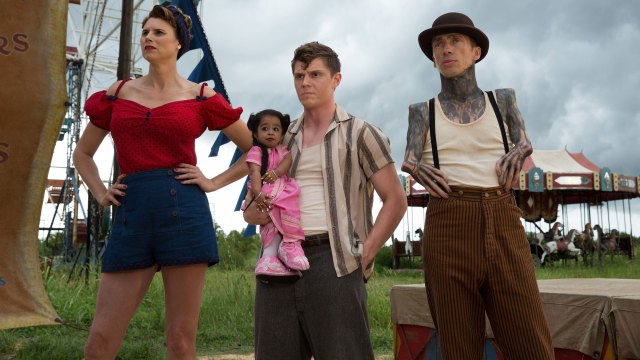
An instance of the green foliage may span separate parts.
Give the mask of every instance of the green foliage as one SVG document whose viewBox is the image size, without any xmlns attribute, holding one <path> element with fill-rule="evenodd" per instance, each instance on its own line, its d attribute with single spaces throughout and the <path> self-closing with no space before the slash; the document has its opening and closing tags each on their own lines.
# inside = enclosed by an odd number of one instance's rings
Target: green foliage
<svg viewBox="0 0 640 360">
<path fill-rule="evenodd" d="M 393 265 L 392 246 L 383 246 L 376 255 L 375 262 L 375 268 L 378 272 L 384 269 L 391 269 Z"/>
<path fill-rule="evenodd" d="M 56 256 L 61 254 L 63 248 L 64 236 L 64 232 L 57 232 L 51 234 L 48 239 L 40 239 L 39 248 L 39 256 L 49 257 Z"/>
<path fill-rule="evenodd" d="M 217 228 L 216 234 L 220 259 L 219 267 L 223 269 L 254 269 L 257 260 L 257 256 L 261 246 L 260 236 L 257 234 L 247 238 L 242 238 L 242 232 L 233 230 L 226 236 L 221 229 Z"/>
</svg>

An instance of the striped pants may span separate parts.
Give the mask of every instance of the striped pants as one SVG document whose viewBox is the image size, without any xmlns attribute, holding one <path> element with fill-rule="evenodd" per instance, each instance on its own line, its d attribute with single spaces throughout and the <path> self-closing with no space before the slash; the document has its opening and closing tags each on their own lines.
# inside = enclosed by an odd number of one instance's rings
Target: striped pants
<svg viewBox="0 0 640 360">
<path fill-rule="evenodd" d="M 496 188 L 485 188 L 453 187 L 448 199 L 431 198 L 428 205 L 423 243 L 423 257 L 425 280 L 430 310 L 439 335 L 443 359 L 466 360 L 483 359 L 483 347 L 485 336 L 485 311 L 488 317 L 498 346 L 506 360 L 545 360 L 554 359 L 554 353 L 548 325 L 539 294 L 527 239 L 520 221 L 521 213 L 512 194 Z"/>
</svg>

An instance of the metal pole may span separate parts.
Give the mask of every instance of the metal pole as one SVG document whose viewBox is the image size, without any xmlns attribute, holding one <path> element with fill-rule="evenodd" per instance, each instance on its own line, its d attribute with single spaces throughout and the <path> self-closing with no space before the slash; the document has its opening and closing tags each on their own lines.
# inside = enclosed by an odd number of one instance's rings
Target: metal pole
<svg viewBox="0 0 640 360">
<path fill-rule="evenodd" d="M 629 217 L 629 235 L 632 236 L 633 234 L 632 219 L 632 215 L 630 201 L 632 199 L 628 198 L 627 201 L 628 199 Z M 626 226 L 625 227 L 626 229 Z"/>
<path fill-rule="evenodd" d="M 79 140 L 81 123 L 81 105 L 82 79 L 81 75 L 83 72 L 83 60 L 79 60 L 76 62 L 77 72 L 73 79 L 76 82 L 74 98 L 75 96 L 74 107 L 74 117 L 72 130 L 69 134 L 71 141 L 71 154 Z M 72 188 L 74 192 L 73 205 L 73 221 L 72 244 L 76 245 L 77 237 L 78 203 L 80 201 L 79 196 L 80 196 L 79 191 L 80 186 Z M 78 179 L 79 179 L 78 172 L 73 165 L 71 176 L 72 176 L 74 184 L 79 184 Z M 69 166 L 72 166 L 71 163 L 71 157 L 69 160 Z"/>
<path fill-rule="evenodd" d="M 132 37 L 133 15 L 133 0 L 122 0 L 122 16 L 120 30 L 119 56 L 118 61 L 117 76 L 118 80 L 131 77 L 132 61 Z M 114 153 L 113 165 L 114 167 L 112 182 L 114 184 L 120 172 L 118 164 Z"/>
<path fill-rule="evenodd" d="M 609 208 L 609 202 L 606 202 L 607 214 L 607 216 L 609 228 L 611 231 L 612 226 L 611 225 L 610 215 Z"/>
</svg>

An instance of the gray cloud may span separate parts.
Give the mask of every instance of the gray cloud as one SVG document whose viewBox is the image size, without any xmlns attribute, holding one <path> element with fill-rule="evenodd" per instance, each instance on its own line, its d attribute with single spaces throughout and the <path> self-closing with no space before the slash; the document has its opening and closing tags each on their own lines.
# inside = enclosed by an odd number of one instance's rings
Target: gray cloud
<svg viewBox="0 0 640 360">
<path fill-rule="evenodd" d="M 295 47 L 305 42 L 317 40 L 333 47 L 341 57 L 343 80 L 337 91 L 337 101 L 353 113 L 365 118 L 380 127 L 391 138 L 394 159 L 398 164 L 402 161 L 406 134 L 407 105 L 435 96 L 439 89 L 439 76 L 417 46 L 417 33 L 430 26 L 435 17 L 449 11 L 465 12 L 489 36 L 491 43 L 489 54 L 477 67 L 479 85 L 484 89 L 510 87 L 516 90 L 519 105 L 535 148 L 544 149 L 567 149 L 572 152 L 581 151 L 598 165 L 629 175 L 640 175 L 640 152 L 631 150 L 640 131 L 640 111 L 636 89 L 640 87 L 640 71 L 635 63 L 640 52 L 636 45 L 640 32 L 637 16 L 640 12 L 640 3 L 633 0 L 617 0 L 614 5 L 593 0 L 571 0 L 559 2 L 521 1 L 350 1 L 247 1 L 226 2 L 221 6 L 205 3 L 203 18 L 207 33 L 233 102 L 242 105 L 250 112 L 271 106 L 296 115 L 301 111 L 291 84 L 290 59 Z"/>
</svg>

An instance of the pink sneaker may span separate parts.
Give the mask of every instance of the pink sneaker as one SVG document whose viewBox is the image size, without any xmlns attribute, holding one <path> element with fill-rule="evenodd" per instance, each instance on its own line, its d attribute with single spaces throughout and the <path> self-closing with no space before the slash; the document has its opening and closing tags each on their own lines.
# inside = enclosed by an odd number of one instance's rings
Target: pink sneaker
<svg viewBox="0 0 640 360">
<path fill-rule="evenodd" d="M 281 261 L 287 266 L 292 269 L 297 270 L 307 270 L 310 266 L 308 261 L 301 246 L 300 241 L 288 242 L 282 241 L 279 246 L 278 251 L 278 256 Z"/>
<path fill-rule="evenodd" d="M 268 256 L 260 259 L 256 265 L 255 274 L 259 276 L 261 275 L 272 276 L 300 276 L 299 271 L 289 269 L 275 256 Z"/>
</svg>

